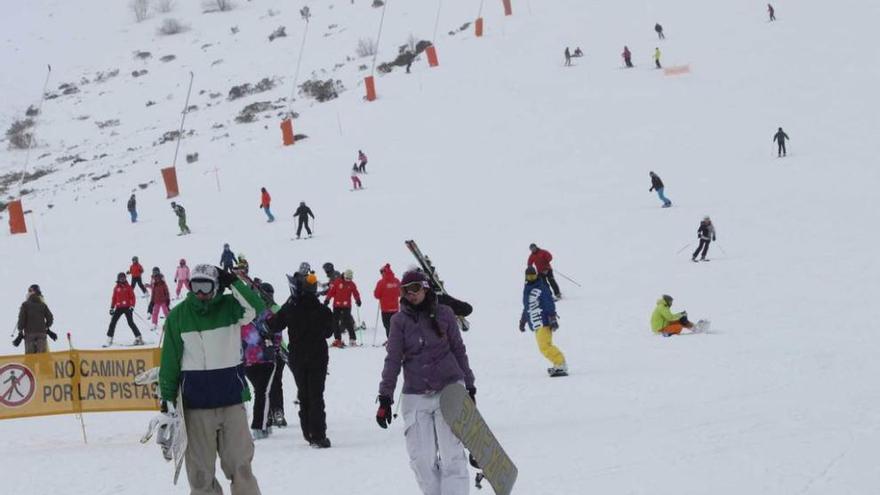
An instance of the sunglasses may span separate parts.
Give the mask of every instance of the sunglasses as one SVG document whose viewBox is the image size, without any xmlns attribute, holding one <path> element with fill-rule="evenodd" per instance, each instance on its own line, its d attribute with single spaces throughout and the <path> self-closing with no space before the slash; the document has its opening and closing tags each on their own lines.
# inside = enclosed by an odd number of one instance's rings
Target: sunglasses
<svg viewBox="0 0 880 495">
<path fill-rule="evenodd" d="M 419 281 L 417 282 L 413 282 L 402 287 L 404 294 L 411 293 L 417 293 L 422 290 L 428 288 L 427 283 Z"/>
<path fill-rule="evenodd" d="M 214 282 L 210 280 L 190 280 L 190 287 L 192 291 L 198 294 L 211 294 L 214 292 L 215 286 Z"/>
</svg>

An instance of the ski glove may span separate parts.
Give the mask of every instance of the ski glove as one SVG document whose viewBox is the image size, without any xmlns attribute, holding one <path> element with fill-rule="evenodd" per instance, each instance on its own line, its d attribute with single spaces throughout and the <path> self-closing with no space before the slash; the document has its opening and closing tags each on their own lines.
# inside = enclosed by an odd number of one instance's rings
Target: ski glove
<svg viewBox="0 0 880 495">
<path fill-rule="evenodd" d="M 519 326 L 519 331 L 521 332 L 525 332 L 526 328 L 526 320 L 524 317 L 520 319 Z"/>
<path fill-rule="evenodd" d="M 12 342 L 12 343 L 14 347 L 18 347 L 21 343 L 24 338 L 23 332 L 19 331 L 17 335 Z"/>
<path fill-rule="evenodd" d="M 48 337 L 52 339 L 53 341 L 57 341 L 58 336 L 57 335 L 56 333 L 47 328 L 47 333 Z"/>
<path fill-rule="evenodd" d="M 238 278 L 235 274 L 225 271 L 218 267 L 214 267 L 218 270 L 218 280 L 219 286 L 217 292 L 218 294 L 222 292 L 225 288 L 230 287 Z"/>
<path fill-rule="evenodd" d="M 113 315 L 115 311 L 115 309 L 114 308 L 110 308 L 109 313 L 111 315 Z"/>
<path fill-rule="evenodd" d="M 392 420 L 392 412 L 391 405 L 393 404 L 393 400 L 389 397 L 379 395 L 377 400 L 380 404 L 376 414 L 376 419 L 379 426 L 385 430 Z"/>
<path fill-rule="evenodd" d="M 470 397 L 475 404 L 475 402 L 476 388 L 474 387 L 468 387 L 467 390 Z"/>
<path fill-rule="evenodd" d="M 357 307 L 361 307 L 362 303 L 362 302 L 358 300 L 357 302 L 356 300 L 356 305 Z"/>
<path fill-rule="evenodd" d="M 551 330 L 552 331 L 556 331 L 559 327 L 558 321 L 556 315 L 553 315 L 549 317 L 549 326 Z"/>
</svg>

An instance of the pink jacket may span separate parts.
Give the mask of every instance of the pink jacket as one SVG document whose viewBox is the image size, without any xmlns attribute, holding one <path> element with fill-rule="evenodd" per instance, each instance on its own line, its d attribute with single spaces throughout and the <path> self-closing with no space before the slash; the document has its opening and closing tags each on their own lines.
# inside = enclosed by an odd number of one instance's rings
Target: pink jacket
<svg viewBox="0 0 880 495">
<path fill-rule="evenodd" d="M 190 271 L 188 266 L 178 266 L 177 270 L 176 270 L 174 278 L 175 282 L 180 281 L 188 281 L 190 277 Z"/>
</svg>

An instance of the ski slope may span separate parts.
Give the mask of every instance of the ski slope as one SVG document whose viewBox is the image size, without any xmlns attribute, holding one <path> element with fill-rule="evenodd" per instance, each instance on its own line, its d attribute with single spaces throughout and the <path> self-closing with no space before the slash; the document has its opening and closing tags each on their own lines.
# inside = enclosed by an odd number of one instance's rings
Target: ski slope
<svg viewBox="0 0 880 495">
<path fill-rule="evenodd" d="M 70 331 L 77 347 L 98 348 L 105 338 L 113 280 L 135 254 L 147 269 L 158 265 L 169 278 L 177 261 L 217 263 L 224 241 L 249 258 L 251 271 L 285 293 L 285 277 L 303 261 L 352 269 L 365 303 L 360 316 L 372 327 L 377 306 L 370 293 L 386 261 L 400 274 L 413 262 L 402 241 L 413 238 L 433 260 L 452 294 L 473 304 L 472 330 L 464 335 L 476 380 L 478 406 L 520 471 L 515 494 L 870 494 L 880 486 L 880 396 L 871 378 L 880 372 L 873 314 L 880 268 L 873 255 L 880 213 L 871 200 L 879 180 L 876 99 L 880 70 L 870 59 L 880 8 L 869 2 L 775 2 L 777 22 L 767 23 L 765 2 L 513 0 L 514 16 L 504 17 L 499 0 L 485 3 L 486 35 L 446 34 L 477 17 L 475 2 L 443 1 L 436 43 L 441 66 L 430 70 L 423 56 L 411 69 L 376 77 L 379 100 L 365 103 L 357 39 L 376 36 L 381 13 L 364 0 L 314 2 L 299 82 L 314 74 L 341 80 L 346 90 L 327 104 L 298 98 L 295 130 L 309 139 L 282 148 L 277 116 L 242 125 L 233 120 L 245 104 L 289 97 L 304 25 L 297 12 L 304 2 L 240 1 L 233 12 L 203 14 L 196 2 L 181 2 L 170 15 L 191 25 L 186 33 L 162 38 L 154 33 L 164 14 L 137 24 L 123 2 L 38 0 L 9 8 L 0 21 L 1 82 L 0 123 L 4 129 L 37 99 L 50 62 L 50 88 L 118 67 L 120 75 L 43 104 L 29 170 L 50 166 L 57 171 L 24 186 L 29 235 L 0 235 L 4 262 L 0 315 L 11 327 L 29 284 L 40 283 L 61 334 Z M 293 490 L 329 494 L 419 493 L 405 451 L 401 421 L 381 431 L 374 419 L 382 348 L 332 350 L 326 395 L 329 451 L 305 446 L 296 423 L 293 376 L 285 375 L 288 427 L 257 443 L 254 470 L 264 494 Z M 138 444 L 151 413 L 86 414 L 87 446 L 72 415 L 0 422 L 3 493 L 184 494 L 155 446 Z M 555 268 L 584 287 L 557 277 L 564 293 L 555 341 L 567 357 L 571 377 L 549 380 L 532 334 L 517 332 L 523 276 L 530 241 L 553 252 Z M 392 2 L 386 12 L 378 62 L 392 60 L 410 33 L 431 40 L 438 2 Z M 175 144 L 152 145 L 164 132 L 178 129 L 190 70 L 196 77 L 185 128 L 195 133 L 181 142 L 178 177 L 192 235 L 180 238 L 158 171 L 171 163 Z M 663 338 L 653 335 L 647 322 L 661 293 L 675 296 L 674 309 L 712 320 L 712 334 Z M 690 263 L 699 219 L 710 214 L 719 234 L 708 263 Z M 318 215 L 316 237 L 293 242 L 292 212 L 302 200 Z M 226 102 L 229 87 L 267 77 L 280 80 L 270 92 Z M 363 191 L 350 193 L 349 170 L 360 148 L 370 157 Z M 0 145 L 0 174 L 22 169 L 26 154 Z M 649 169 L 661 175 L 674 207 L 664 210 L 650 188 Z M 659 45 L 664 66 L 690 64 L 691 74 L 672 77 L 654 69 L 651 54 Z M 770 137 L 780 125 L 790 135 L 789 156 L 778 160 Z M 271 192 L 276 223 L 268 224 L 258 205 L 261 185 Z M 124 202 L 136 190 L 140 221 L 130 225 Z M 586 56 L 563 68 L 564 46 L 582 48 Z M 634 70 L 620 69 L 623 45 L 633 50 Z M 283 24 L 288 36 L 268 43 L 267 35 Z M 75 153 L 88 160 L 74 165 L 55 159 Z M 94 122 L 119 118 L 120 126 L 98 129 Z M 663 23 L 667 40 L 657 42 L 653 23 Z M 0 340 L 0 354 L 15 354 L 9 339 Z M 137 49 L 153 53 L 145 63 L 132 57 Z M 131 338 L 125 324 L 118 325 L 117 341 Z M 200 161 L 188 165 L 182 157 L 196 151 Z"/>
</svg>

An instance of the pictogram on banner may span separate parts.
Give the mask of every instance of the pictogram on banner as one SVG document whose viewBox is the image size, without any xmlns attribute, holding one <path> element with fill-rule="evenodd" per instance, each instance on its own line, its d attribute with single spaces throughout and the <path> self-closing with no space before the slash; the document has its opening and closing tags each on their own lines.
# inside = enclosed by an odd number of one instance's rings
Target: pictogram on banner
<svg viewBox="0 0 880 495">
<path fill-rule="evenodd" d="M 16 363 L 11 363 L 0 367 L 0 404 L 12 408 L 24 406 L 33 398 L 36 387 L 36 381 L 33 372 L 23 365 Z"/>
</svg>

